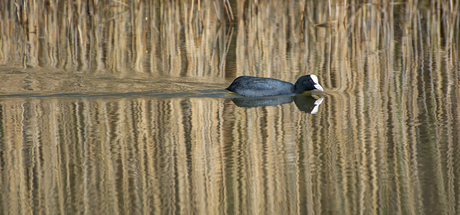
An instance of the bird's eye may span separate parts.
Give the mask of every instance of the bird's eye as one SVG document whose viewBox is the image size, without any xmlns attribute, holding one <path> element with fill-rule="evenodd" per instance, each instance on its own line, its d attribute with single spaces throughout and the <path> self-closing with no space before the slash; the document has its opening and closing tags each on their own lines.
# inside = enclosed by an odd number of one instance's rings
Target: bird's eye
<svg viewBox="0 0 460 215">
<path fill-rule="evenodd" d="M 313 82 L 311 79 L 310 82 Z"/>
</svg>

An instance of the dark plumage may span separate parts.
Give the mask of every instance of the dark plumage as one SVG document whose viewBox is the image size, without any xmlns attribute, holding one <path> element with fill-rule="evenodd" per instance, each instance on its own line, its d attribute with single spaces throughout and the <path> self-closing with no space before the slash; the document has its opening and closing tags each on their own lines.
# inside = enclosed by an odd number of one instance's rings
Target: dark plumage
<svg viewBox="0 0 460 215">
<path fill-rule="evenodd" d="M 244 96 L 251 97 L 273 96 L 280 95 L 298 94 L 303 92 L 312 90 L 317 89 L 323 91 L 322 87 L 318 83 L 318 78 L 314 75 L 306 75 L 300 77 L 295 84 L 276 79 L 247 76 L 241 76 L 236 78 L 227 89 L 228 90 Z"/>
</svg>

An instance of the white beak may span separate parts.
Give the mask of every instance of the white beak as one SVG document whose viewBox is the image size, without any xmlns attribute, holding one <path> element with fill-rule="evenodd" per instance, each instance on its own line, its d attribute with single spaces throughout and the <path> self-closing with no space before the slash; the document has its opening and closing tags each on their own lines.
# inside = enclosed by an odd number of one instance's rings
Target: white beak
<svg viewBox="0 0 460 215">
<path fill-rule="evenodd" d="M 316 83 L 314 86 L 314 87 L 322 92 L 324 92 L 323 88 L 318 84 L 318 79 L 316 75 L 310 75 L 310 76 L 314 83 Z"/>
<path fill-rule="evenodd" d="M 319 91 L 324 92 L 323 88 L 318 84 L 315 84 L 314 87 L 319 90 Z"/>
</svg>

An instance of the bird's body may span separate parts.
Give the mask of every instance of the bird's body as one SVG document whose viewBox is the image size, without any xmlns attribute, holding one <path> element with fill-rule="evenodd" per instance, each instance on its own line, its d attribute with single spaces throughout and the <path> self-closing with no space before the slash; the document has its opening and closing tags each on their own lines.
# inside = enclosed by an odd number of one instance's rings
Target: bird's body
<svg viewBox="0 0 460 215">
<path fill-rule="evenodd" d="M 276 79 L 247 76 L 243 76 L 237 77 L 227 89 L 228 90 L 244 96 L 251 97 L 274 96 L 281 95 L 285 95 L 296 94 L 311 90 L 316 89 L 323 91 L 322 87 L 317 83 L 319 81 L 315 75 L 305 75 L 298 79 L 295 85 L 291 83 Z"/>
</svg>

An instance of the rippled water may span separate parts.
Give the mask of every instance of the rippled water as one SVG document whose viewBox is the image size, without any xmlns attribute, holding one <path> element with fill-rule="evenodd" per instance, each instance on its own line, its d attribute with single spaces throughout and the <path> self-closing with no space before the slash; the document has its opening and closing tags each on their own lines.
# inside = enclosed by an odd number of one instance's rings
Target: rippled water
<svg viewBox="0 0 460 215">
<path fill-rule="evenodd" d="M 460 139 L 458 30 L 444 26 L 458 26 L 458 12 L 448 18 L 440 9 L 431 11 L 420 5 L 390 5 L 379 9 L 376 4 L 334 8 L 333 19 L 351 21 L 343 25 L 327 23 L 328 6 L 301 2 L 289 5 L 248 3 L 240 8 L 233 2 L 227 6 L 204 2 L 200 10 L 188 5 L 129 3 L 107 3 L 106 7 L 65 3 L 56 6 L 51 2 L 30 10 L 27 15 L 29 21 L 36 19 L 41 23 L 36 34 L 21 25 L 15 15 L 1 21 L 3 38 L 1 42 L 0 91 L 0 206 L 2 214 L 360 214 L 459 214 Z M 292 82 L 305 73 L 316 74 L 325 92 L 314 91 L 299 95 L 262 98 L 245 98 L 224 90 L 239 74 L 277 78 Z M 226 20 L 227 15 L 217 16 L 210 12 L 227 10 L 231 6 L 236 17 L 243 17 L 225 25 L 214 20 Z M 56 20 L 39 18 L 46 13 Z M 54 7 L 63 11 L 58 14 L 51 13 Z M 303 7 L 309 15 L 300 20 L 303 13 Z M 63 24 L 70 17 L 78 21 Z M 308 23 L 302 31 L 299 22 Z"/>
</svg>

